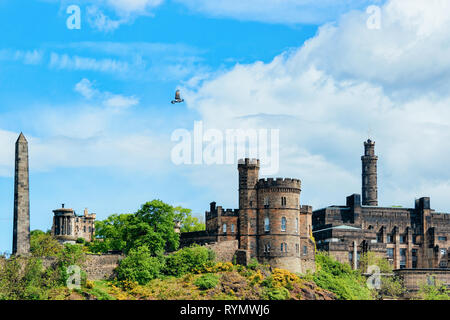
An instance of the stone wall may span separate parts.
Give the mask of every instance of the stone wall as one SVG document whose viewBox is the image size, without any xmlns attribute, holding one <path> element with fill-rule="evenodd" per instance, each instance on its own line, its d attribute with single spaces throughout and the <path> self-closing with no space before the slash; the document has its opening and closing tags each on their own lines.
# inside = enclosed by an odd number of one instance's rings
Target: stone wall
<svg viewBox="0 0 450 320">
<path fill-rule="evenodd" d="M 214 251 L 216 255 L 216 261 L 226 262 L 230 262 L 232 261 L 235 254 L 238 249 L 238 240 L 231 240 L 229 241 L 225 241 L 204 245 L 208 248 Z"/>
<path fill-rule="evenodd" d="M 88 254 L 90 255 L 86 255 L 86 260 L 81 268 L 86 272 L 88 280 L 96 280 L 109 279 L 113 278 L 115 274 L 114 270 L 116 269 L 118 265 L 120 260 L 124 258 L 124 256 L 119 254 L 114 254 L 94 255 Z M 52 257 L 43 257 L 42 259 L 43 267 L 46 268 L 50 267 L 54 262 L 55 264 L 56 259 Z"/>
<path fill-rule="evenodd" d="M 405 286 L 408 291 L 418 291 L 422 285 L 426 284 L 430 284 L 438 282 L 450 286 L 450 269 L 398 269 L 394 270 L 394 274 L 402 278 Z"/>
</svg>

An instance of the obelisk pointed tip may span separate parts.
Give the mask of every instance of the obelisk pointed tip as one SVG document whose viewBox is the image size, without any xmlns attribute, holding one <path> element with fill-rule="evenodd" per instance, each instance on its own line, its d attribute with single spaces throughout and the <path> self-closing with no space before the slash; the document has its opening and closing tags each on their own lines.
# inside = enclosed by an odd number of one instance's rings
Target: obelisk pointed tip
<svg viewBox="0 0 450 320">
<path fill-rule="evenodd" d="M 27 141 L 23 133 L 21 132 L 17 140 L 17 144 L 19 142 L 23 142 L 27 143 Z"/>
</svg>

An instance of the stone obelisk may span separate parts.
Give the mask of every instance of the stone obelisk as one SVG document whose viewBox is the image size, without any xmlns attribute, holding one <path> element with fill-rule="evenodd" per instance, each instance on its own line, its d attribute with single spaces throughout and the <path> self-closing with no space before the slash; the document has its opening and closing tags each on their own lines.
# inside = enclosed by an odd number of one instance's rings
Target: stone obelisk
<svg viewBox="0 0 450 320">
<path fill-rule="evenodd" d="M 13 240 L 13 254 L 18 255 L 27 255 L 30 250 L 30 215 L 29 192 L 29 168 L 28 143 L 22 132 L 15 144 L 15 173 L 14 196 L 14 217 Z"/>
</svg>

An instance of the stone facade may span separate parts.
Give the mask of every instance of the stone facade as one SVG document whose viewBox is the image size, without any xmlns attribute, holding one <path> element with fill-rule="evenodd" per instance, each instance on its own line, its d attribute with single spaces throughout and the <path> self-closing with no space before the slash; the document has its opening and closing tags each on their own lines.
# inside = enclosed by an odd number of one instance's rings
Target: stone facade
<svg viewBox="0 0 450 320">
<path fill-rule="evenodd" d="M 239 181 L 239 209 L 224 209 L 213 201 L 210 205 L 210 210 L 205 213 L 206 231 L 182 233 L 180 242 L 183 247 L 192 243 L 207 244 L 237 241 L 238 245 L 235 255 L 238 261 L 244 264 L 248 263 L 250 259 L 255 258 L 260 262 L 297 272 L 305 272 L 309 270 L 315 271 L 314 244 L 311 238 L 312 230 L 312 208 L 308 206 L 300 206 L 301 181 L 297 179 L 284 179 L 280 178 L 259 179 L 259 160 L 253 159 L 245 159 L 238 162 Z"/>
<path fill-rule="evenodd" d="M 356 269 L 361 254 L 371 251 L 390 260 L 394 269 L 443 268 L 449 268 L 450 228 L 450 214 L 436 213 L 430 206 L 430 198 L 424 197 L 416 200 L 413 208 L 387 207 L 378 207 L 376 193 L 376 162 L 377 158 L 374 153 L 374 142 L 368 140 L 365 144 L 365 154 L 362 158 L 363 171 L 362 178 L 363 191 L 369 190 L 368 197 L 363 197 L 363 203 L 360 195 L 356 194 L 347 197 L 346 204 L 341 206 L 335 205 L 314 211 L 312 216 L 313 234 L 317 244 L 317 248 L 328 252 L 341 262 L 349 263 Z M 364 179 L 369 175 L 368 181 Z"/>
<path fill-rule="evenodd" d="M 25 255 L 29 254 L 30 248 L 30 213 L 29 190 L 29 168 L 28 143 L 24 135 L 21 133 L 15 145 L 15 172 L 14 195 L 14 208 L 13 231 L 13 245 L 12 254 Z"/>
<path fill-rule="evenodd" d="M 75 243 L 77 239 L 81 238 L 88 242 L 92 241 L 94 239 L 95 229 L 95 223 L 96 213 L 89 214 L 87 209 L 84 210 L 84 215 L 81 216 L 77 215 L 73 209 L 64 208 L 64 203 L 60 209 L 53 210 L 54 215 L 51 233 L 60 243 Z"/>
</svg>

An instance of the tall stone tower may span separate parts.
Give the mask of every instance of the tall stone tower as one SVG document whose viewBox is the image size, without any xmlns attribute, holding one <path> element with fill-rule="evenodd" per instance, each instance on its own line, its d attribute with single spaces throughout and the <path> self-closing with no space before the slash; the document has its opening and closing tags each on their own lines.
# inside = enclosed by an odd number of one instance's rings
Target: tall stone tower
<svg viewBox="0 0 450 320">
<path fill-rule="evenodd" d="M 369 139 L 364 142 L 365 151 L 363 156 L 361 157 L 362 163 L 362 205 L 371 206 L 378 206 L 377 193 L 377 162 L 378 158 L 375 154 L 375 142 Z"/>
<path fill-rule="evenodd" d="M 28 143 L 24 135 L 21 133 L 15 145 L 15 174 L 14 197 L 14 216 L 13 239 L 13 254 L 22 255 L 27 255 L 30 250 L 30 217 L 29 194 L 29 170 L 28 147 Z"/>
<path fill-rule="evenodd" d="M 256 187 L 259 176 L 260 162 L 256 159 L 249 159 L 248 158 L 239 160 L 238 164 L 239 178 L 239 230 L 240 234 L 239 245 L 241 249 L 249 250 L 255 255 L 257 248 L 256 236 L 257 238 L 257 227 L 258 223 L 257 218 L 257 191 Z"/>
</svg>

